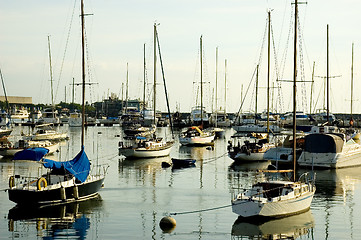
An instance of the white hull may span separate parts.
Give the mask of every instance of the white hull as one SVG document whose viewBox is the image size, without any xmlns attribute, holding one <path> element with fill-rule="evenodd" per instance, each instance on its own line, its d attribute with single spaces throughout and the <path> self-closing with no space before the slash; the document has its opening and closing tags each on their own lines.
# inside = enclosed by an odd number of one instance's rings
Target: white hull
<svg viewBox="0 0 361 240">
<path fill-rule="evenodd" d="M 183 145 L 211 145 L 213 143 L 214 139 L 215 136 L 213 135 L 209 136 L 204 136 L 186 137 L 181 137 L 179 138 L 179 142 Z"/>
<path fill-rule="evenodd" d="M 58 133 L 56 134 L 42 134 L 34 135 L 29 138 L 32 140 L 38 141 L 45 140 L 62 140 L 67 138 L 67 134 L 65 133 Z"/>
<path fill-rule="evenodd" d="M 18 152 L 22 151 L 23 150 L 27 148 L 9 148 L 7 149 L 0 149 L 0 155 L 3 156 L 13 156 Z M 36 146 L 38 147 L 43 147 L 49 150 L 49 153 L 47 154 L 51 154 L 59 150 L 59 143 L 54 144 L 49 146 L 41 146 L 41 143 L 40 146 Z M 35 146 L 29 146 L 32 147 L 37 147 Z"/>
<path fill-rule="evenodd" d="M 340 153 L 315 153 L 303 152 L 298 160 L 298 164 L 301 166 L 312 166 L 322 168 L 341 168 L 357 166 L 361 166 L 361 145 L 359 148 L 347 151 L 344 151 Z"/>
<path fill-rule="evenodd" d="M 151 150 L 144 148 L 138 148 L 134 149 L 126 148 L 119 148 L 119 153 L 127 158 L 147 158 L 162 157 L 167 156 L 169 155 L 173 145 L 168 146 L 170 147 L 164 149 L 158 150 Z"/>
<path fill-rule="evenodd" d="M 292 191 L 290 194 L 286 195 L 277 196 L 273 198 L 266 198 L 262 196 L 257 196 L 255 195 L 252 197 L 241 195 L 238 196 L 238 198 L 232 201 L 232 211 L 237 214 L 243 217 L 276 217 L 287 216 L 296 214 L 307 211 L 310 207 L 314 195 L 315 189 L 314 187 L 311 191 L 307 191 L 300 194 L 295 194 Z M 302 184 L 302 186 L 311 186 L 306 184 Z"/>
</svg>

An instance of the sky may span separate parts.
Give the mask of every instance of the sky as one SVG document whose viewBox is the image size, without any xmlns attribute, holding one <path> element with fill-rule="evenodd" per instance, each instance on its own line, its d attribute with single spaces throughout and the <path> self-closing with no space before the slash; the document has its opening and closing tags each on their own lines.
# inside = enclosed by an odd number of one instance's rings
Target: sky
<svg viewBox="0 0 361 240">
<path fill-rule="evenodd" d="M 85 0 L 86 24 L 87 48 L 87 81 L 97 83 L 87 87 L 86 100 L 90 102 L 100 101 L 112 95 L 125 98 L 128 63 L 129 98 L 143 98 L 143 49 L 145 44 L 145 53 L 147 76 L 147 99 L 150 99 L 153 80 L 153 25 L 157 23 L 165 81 L 169 96 L 171 111 L 190 112 L 191 108 L 200 102 L 200 36 L 203 40 L 203 104 L 209 112 L 215 108 L 217 91 L 217 108 L 226 108 L 227 112 L 238 112 L 243 98 L 242 111 L 254 111 L 255 101 L 255 68 L 259 64 L 258 112 L 265 110 L 267 105 L 266 89 L 267 83 L 267 39 L 264 40 L 268 11 L 271 10 L 272 34 L 270 73 L 271 85 L 282 87 L 271 91 L 273 111 L 284 112 L 292 110 L 292 83 L 274 80 L 291 80 L 293 72 L 293 19 L 294 7 L 291 0 L 185 0 L 181 1 L 163 0 Z M 50 40 L 50 49 L 53 80 L 54 102 L 72 101 L 72 82 L 81 82 L 81 53 L 80 0 L 34 0 L 30 1 L 20 0 L 4 1 L 0 2 L 0 68 L 4 79 L 7 95 L 32 97 L 34 103 L 51 103 L 50 69 L 48 35 Z M 324 108 L 323 85 L 326 74 L 326 26 L 329 25 L 329 76 L 338 76 L 330 79 L 330 110 L 334 113 L 349 113 L 351 109 L 351 81 L 352 43 L 354 43 L 354 65 L 353 76 L 354 82 L 353 113 L 361 113 L 361 100 L 356 93 L 361 86 L 360 78 L 361 56 L 361 34 L 359 30 L 361 2 L 355 0 L 335 1 L 310 0 L 305 4 L 299 4 L 300 39 L 299 66 L 299 80 L 304 79 L 306 83 L 298 83 L 297 109 L 308 112 Z M 162 75 L 158 55 L 157 70 L 157 109 L 167 111 Z M 314 82 L 312 102 L 310 106 L 313 63 L 315 61 L 314 76 Z M 80 87 L 75 87 L 75 102 L 80 103 Z M 218 69 L 216 72 L 216 50 L 218 46 Z"/>
</svg>

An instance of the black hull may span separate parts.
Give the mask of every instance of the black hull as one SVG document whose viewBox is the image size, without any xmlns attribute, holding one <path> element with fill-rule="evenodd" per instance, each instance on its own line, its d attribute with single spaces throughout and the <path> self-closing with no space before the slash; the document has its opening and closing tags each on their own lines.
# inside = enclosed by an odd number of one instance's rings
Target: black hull
<svg viewBox="0 0 361 240">
<path fill-rule="evenodd" d="M 104 177 L 94 181 L 81 184 L 75 184 L 78 188 L 78 196 L 76 199 L 74 192 L 75 186 L 65 187 L 65 194 L 66 198 L 62 200 L 61 187 L 55 189 L 47 190 L 30 191 L 26 189 L 18 189 L 14 188 L 8 190 L 9 200 L 13 201 L 19 205 L 47 205 L 60 204 L 72 202 L 82 201 L 96 197 L 97 197 L 99 189 L 101 188 L 104 181 Z"/>
</svg>

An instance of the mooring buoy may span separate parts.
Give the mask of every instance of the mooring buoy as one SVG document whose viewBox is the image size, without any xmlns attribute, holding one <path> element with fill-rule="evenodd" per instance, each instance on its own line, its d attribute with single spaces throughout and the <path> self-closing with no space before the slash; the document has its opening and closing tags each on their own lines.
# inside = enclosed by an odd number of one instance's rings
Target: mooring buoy
<svg viewBox="0 0 361 240">
<path fill-rule="evenodd" d="M 163 232 L 169 233 L 173 231 L 176 226 L 176 220 L 173 218 L 169 216 L 166 216 L 162 218 L 159 224 L 160 228 L 164 231 Z"/>
</svg>

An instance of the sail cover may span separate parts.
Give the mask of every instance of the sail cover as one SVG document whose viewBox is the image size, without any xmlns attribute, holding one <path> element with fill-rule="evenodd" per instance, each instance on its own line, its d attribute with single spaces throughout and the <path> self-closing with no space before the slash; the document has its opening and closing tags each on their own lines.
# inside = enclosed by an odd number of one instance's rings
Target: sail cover
<svg viewBox="0 0 361 240">
<path fill-rule="evenodd" d="M 49 149 L 38 147 L 40 148 L 32 148 L 24 149 L 23 151 L 17 152 L 14 156 L 13 160 L 25 160 L 40 161 L 49 151 Z"/>
<path fill-rule="evenodd" d="M 63 168 L 73 175 L 75 176 L 75 178 L 82 182 L 86 180 L 89 174 L 90 170 L 90 163 L 88 158 L 84 150 L 84 146 L 83 145 L 81 151 L 76 155 L 74 159 L 67 161 L 61 162 L 48 159 L 43 159 L 43 166 L 47 168 L 54 169 L 59 169 Z M 14 160 L 27 160 L 40 161 L 43 157 L 49 150 L 44 148 L 29 148 L 18 153 L 14 155 Z"/>
</svg>

